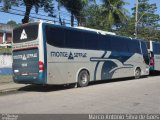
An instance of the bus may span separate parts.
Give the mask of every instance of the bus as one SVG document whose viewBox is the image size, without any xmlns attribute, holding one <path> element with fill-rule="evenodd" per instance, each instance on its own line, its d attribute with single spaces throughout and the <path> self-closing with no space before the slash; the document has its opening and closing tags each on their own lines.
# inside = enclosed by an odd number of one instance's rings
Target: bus
<svg viewBox="0 0 160 120">
<path fill-rule="evenodd" d="M 13 41 L 12 45 L 13 53 L 13 79 L 16 83 L 29 84 L 35 84 L 46 85 L 50 84 L 55 85 L 59 85 L 76 83 L 78 87 L 83 87 L 87 86 L 90 81 L 104 80 L 120 78 L 129 77 L 133 77 L 138 78 L 144 75 L 149 75 L 149 60 L 147 48 L 145 41 L 125 37 L 119 36 L 112 34 L 106 34 L 92 30 L 77 28 L 68 27 L 56 25 L 50 23 L 44 22 L 36 22 L 34 23 L 28 23 L 14 29 L 13 32 Z"/>
<path fill-rule="evenodd" d="M 160 71 L 160 42 L 153 41 L 149 41 L 148 43 L 147 41 L 148 50 L 150 58 L 150 71 L 152 72 L 156 71 Z"/>
</svg>

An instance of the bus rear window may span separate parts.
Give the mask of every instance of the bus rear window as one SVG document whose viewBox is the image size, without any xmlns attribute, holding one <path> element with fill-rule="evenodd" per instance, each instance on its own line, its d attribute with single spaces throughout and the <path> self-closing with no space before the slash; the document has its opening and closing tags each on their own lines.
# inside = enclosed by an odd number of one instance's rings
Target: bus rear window
<svg viewBox="0 0 160 120">
<path fill-rule="evenodd" d="M 38 35 L 38 24 L 34 23 L 26 25 L 25 25 L 14 29 L 13 32 L 13 43 L 18 43 L 30 41 L 37 39 Z"/>
</svg>

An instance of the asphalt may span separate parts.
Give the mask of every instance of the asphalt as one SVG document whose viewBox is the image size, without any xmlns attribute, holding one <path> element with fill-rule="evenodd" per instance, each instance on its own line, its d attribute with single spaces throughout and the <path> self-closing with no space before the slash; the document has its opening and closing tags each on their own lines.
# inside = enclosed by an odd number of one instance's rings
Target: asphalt
<svg viewBox="0 0 160 120">
<path fill-rule="evenodd" d="M 0 94 L 4 93 L 13 92 L 11 91 L 16 91 L 21 88 L 27 86 L 26 84 L 20 84 L 14 83 L 13 78 L 12 80 L 12 76 L 7 75 L 9 76 L 4 76 L 0 75 Z"/>
</svg>

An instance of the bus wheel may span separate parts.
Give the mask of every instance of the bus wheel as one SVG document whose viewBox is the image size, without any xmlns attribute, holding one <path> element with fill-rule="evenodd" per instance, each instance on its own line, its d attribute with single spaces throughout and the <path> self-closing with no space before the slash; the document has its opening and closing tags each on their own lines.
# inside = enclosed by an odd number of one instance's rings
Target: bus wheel
<svg viewBox="0 0 160 120">
<path fill-rule="evenodd" d="M 135 79 L 139 79 L 141 76 L 141 72 L 140 68 L 137 68 L 135 71 Z"/>
<path fill-rule="evenodd" d="M 79 73 L 78 78 L 78 82 L 77 83 L 78 87 L 86 87 L 88 85 L 90 77 L 88 71 L 87 70 L 83 70 Z"/>
</svg>

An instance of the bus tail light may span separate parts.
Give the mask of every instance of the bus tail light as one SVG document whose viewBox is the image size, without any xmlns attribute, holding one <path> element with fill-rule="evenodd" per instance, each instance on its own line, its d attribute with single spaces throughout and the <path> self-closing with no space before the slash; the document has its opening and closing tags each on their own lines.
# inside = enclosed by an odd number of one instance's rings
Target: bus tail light
<svg viewBox="0 0 160 120">
<path fill-rule="evenodd" d="M 39 61 L 39 72 L 43 72 L 44 70 L 44 63 L 41 61 Z"/>
</svg>

